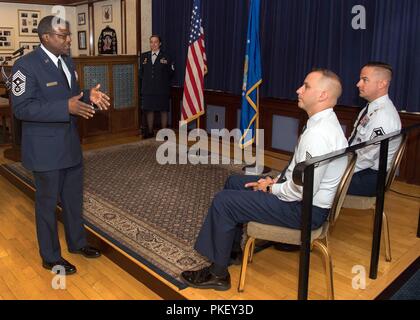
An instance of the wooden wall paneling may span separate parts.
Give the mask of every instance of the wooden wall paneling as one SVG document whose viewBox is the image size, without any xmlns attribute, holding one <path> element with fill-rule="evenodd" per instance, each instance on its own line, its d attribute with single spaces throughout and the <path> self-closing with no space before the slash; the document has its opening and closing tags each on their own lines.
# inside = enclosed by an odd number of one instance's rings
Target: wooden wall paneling
<svg viewBox="0 0 420 320">
<path fill-rule="evenodd" d="M 297 106 L 297 101 L 269 98 L 264 98 L 260 100 L 260 128 L 264 129 L 265 142 L 266 150 L 279 153 L 288 154 L 292 153 L 285 150 L 276 149 L 272 147 L 273 116 L 276 115 L 299 119 L 299 133 L 308 119 L 306 113 Z M 401 164 L 398 179 L 413 184 L 420 185 L 420 129 L 416 132 L 412 132 L 409 136 L 406 153 Z M 237 110 L 241 108 L 241 96 L 232 94 L 214 91 L 205 91 L 205 100 L 207 104 L 222 106 L 226 107 L 226 126 L 229 131 L 236 127 Z M 339 105 L 334 109 L 340 122 L 340 123 L 346 126 L 346 136 L 349 137 L 352 131 L 354 123 L 361 108 Z M 180 116 L 180 102 L 182 98 L 182 88 L 172 88 L 172 101 L 173 127 L 178 129 L 178 120 Z M 399 112 L 403 127 L 407 127 L 420 122 L 420 114 Z"/>
<path fill-rule="evenodd" d="M 83 66 L 96 66 L 105 65 L 108 67 L 107 74 L 107 83 L 111 106 L 107 111 L 98 111 L 93 118 L 88 120 L 84 119 L 79 119 L 80 129 L 79 128 L 82 143 L 85 143 L 109 138 L 111 135 L 117 137 L 138 135 L 138 69 L 137 56 L 133 55 L 115 56 L 78 57 L 74 59 L 77 66 L 81 85 L 84 81 Z M 134 98 L 133 105 L 129 108 L 117 110 L 113 107 L 115 99 L 114 93 L 113 70 L 113 65 L 123 65 L 128 64 L 133 65 L 134 75 L 134 88 L 132 89 L 134 93 Z"/>
<path fill-rule="evenodd" d="M 122 109 L 118 109 L 112 108 L 111 113 L 112 111 L 111 124 L 111 128 L 112 133 L 118 133 L 126 131 L 134 131 L 137 135 L 139 126 L 138 107 L 138 90 L 136 89 L 134 92 L 134 99 L 133 104 L 129 107 Z M 138 70 L 137 61 L 134 59 L 130 65 L 134 64 L 134 78 L 135 88 L 139 88 L 138 87 Z M 113 65 L 129 64 L 127 63 L 113 63 L 110 67 L 111 71 L 111 81 L 113 76 Z M 114 87 L 112 83 L 112 101 L 112 105 L 114 105 Z"/>
<path fill-rule="evenodd" d="M 171 125 L 173 129 L 179 129 L 179 123 L 181 112 L 180 107 L 180 103 L 182 99 L 181 95 L 182 91 L 178 88 L 174 88 L 174 86 L 171 90 L 171 101 L 172 119 L 172 123 Z"/>
<path fill-rule="evenodd" d="M 411 184 L 419 184 L 420 180 L 420 129 L 410 133 L 407 143 L 407 148 L 400 167 L 399 177 Z M 415 124 L 420 122 L 420 115 L 411 114 L 405 113 L 400 113 L 401 118 L 403 127 L 408 127 Z"/>
<path fill-rule="evenodd" d="M 107 111 L 97 111 L 93 118 L 89 119 L 85 119 L 80 117 L 78 118 L 79 132 L 80 137 L 82 142 L 87 138 L 93 136 L 101 134 L 105 134 L 110 133 L 110 121 L 109 110 Z M 102 63 L 93 63 L 85 61 L 78 63 L 76 58 L 76 66 L 79 77 L 79 84 L 82 89 L 85 80 L 84 67 L 88 65 L 102 65 Z M 83 89 L 88 89 L 87 87 Z M 108 87 L 109 89 L 109 82 Z"/>
<path fill-rule="evenodd" d="M 351 133 L 352 132 L 354 123 L 361 109 L 362 108 L 350 107 L 341 105 L 337 105 L 334 109 L 340 121 L 340 123 L 346 126 L 346 130 L 345 134 L 347 138 L 350 137 Z"/>
<path fill-rule="evenodd" d="M 294 118 L 299 120 L 299 124 L 298 133 L 302 131 L 303 127 L 306 122 L 307 118 L 306 113 L 298 107 L 296 102 L 283 100 L 279 104 L 279 100 L 268 98 L 262 100 L 260 104 L 261 108 L 261 114 L 263 117 L 261 128 L 265 130 L 264 134 L 265 136 L 265 146 L 267 150 L 275 152 L 281 152 L 289 155 L 293 153 L 285 150 L 280 150 L 272 147 L 273 143 L 272 139 L 273 121 L 273 116 L 276 115 Z"/>
</svg>

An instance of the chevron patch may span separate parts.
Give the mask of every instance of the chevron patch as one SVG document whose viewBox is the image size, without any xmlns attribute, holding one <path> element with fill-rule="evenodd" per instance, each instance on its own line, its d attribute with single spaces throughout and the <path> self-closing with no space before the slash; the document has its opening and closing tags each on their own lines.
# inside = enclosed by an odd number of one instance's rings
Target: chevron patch
<svg viewBox="0 0 420 320">
<path fill-rule="evenodd" d="M 13 73 L 12 84 L 12 93 L 16 96 L 21 96 L 24 92 L 25 94 L 26 82 L 26 76 L 21 73 L 19 69 L 14 75 Z"/>
</svg>

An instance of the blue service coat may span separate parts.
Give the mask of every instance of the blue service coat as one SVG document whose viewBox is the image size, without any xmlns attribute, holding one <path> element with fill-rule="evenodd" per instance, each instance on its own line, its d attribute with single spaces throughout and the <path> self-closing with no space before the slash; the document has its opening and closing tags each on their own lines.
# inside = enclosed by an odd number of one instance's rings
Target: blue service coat
<svg viewBox="0 0 420 320">
<path fill-rule="evenodd" d="M 63 57 L 71 75 L 71 89 L 69 88 L 66 78 L 44 51 L 40 47 L 17 60 L 12 68 L 12 104 L 14 115 L 22 121 L 22 162 L 25 168 L 32 171 L 49 171 L 72 167 L 82 162 L 81 146 L 77 128 L 77 117 L 69 114 L 68 105 L 68 99 L 80 93 L 80 89 L 77 83 L 77 75 L 71 57 Z M 89 97 L 89 90 L 84 90 L 83 100 L 88 103 Z"/>
</svg>

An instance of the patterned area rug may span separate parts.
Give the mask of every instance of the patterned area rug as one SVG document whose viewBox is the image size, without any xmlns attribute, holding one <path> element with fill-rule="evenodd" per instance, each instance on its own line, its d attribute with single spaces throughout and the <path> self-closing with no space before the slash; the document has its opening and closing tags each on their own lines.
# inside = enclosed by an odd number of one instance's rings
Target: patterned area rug
<svg viewBox="0 0 420 320">
<path fill-rule="evenodd" d="M 85 172 L 84 177 L 84 217 L 87 225 L 172 283 L 181 289 L 186 287 L 179 279 L 179 274 L 184 270 L 200 268 L 208 264 L 205 258 L 194 251 L 193 245 L 215 193 L 222 189 L 226 178 L 231 174 L 242 174 L 242 165 L 159 165 L 156 160 L 156 153 L 159 143 L 151 139 L 134 143 L 85 152 L 84 157 Z M 9 169 L 33 186 L 32 174 L 23 168 L 21 163 L 8 165 Z"/>
</svg>

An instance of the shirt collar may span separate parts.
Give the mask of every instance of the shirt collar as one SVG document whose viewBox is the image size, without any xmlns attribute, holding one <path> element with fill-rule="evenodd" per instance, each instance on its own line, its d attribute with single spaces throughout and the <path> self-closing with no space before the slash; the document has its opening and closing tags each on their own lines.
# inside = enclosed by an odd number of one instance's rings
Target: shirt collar
<svg viewBox="0 0 420 320">
<path fill-rule="evenodd" d="M 156 56 L 158 56 L 160 52 L 160 50 L 157 50 L 159 51 L 153 52 L 152 50 L 152 57 L 154 53 L 156 53 Z"/>
<path fill-rule="evenodd" d="M 333 108 L 328 108 L 315 114 L 310 117 L 307 122 L 307 126 L 308 128 L 314 125 L 315 125 L 315 123 L 322 119 L 328 117 L 332 112 L 333 114 Z"/>
<path fill-rule="evenodd" d="M 388 94 L 385 95 L 380 97 L 369 103 L 369 111 L 372 111 L 377 109 L 387 101 L 389 100 L 389 98 Z"/>
<path fill-rule="evenodd" d="M 60 57 L 63 63 L 63 59 L 60 55 L 59 57 L 56 56 L 52 53 L 42 44 L 40 45 L 42 46 L 40 46 L 48 56 L 53 62 L 57 68 L 58 66 L 58 60 Z"/>
</svg>

